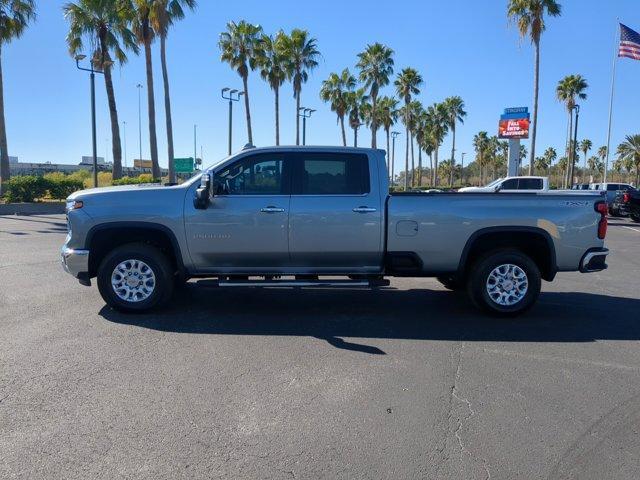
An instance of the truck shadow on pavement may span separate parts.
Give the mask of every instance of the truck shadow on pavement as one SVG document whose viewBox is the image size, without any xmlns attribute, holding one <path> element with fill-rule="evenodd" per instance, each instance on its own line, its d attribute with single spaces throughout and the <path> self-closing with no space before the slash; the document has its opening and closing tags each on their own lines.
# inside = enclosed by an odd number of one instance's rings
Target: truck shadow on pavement
<svg viewBox="0 0 640 480">
<path fill-rule="evenodd" d="M 542 293 L 538 304 L 528 313 L 513 319 L 498 319 L 486 316 L 474 309 L 463 294 L 437 290 L 404 290 L 386 289 L 376 292 L 361 290 L 316 290 L 199 288 L 188 284 L 183 290 L 177 292 L 171 305 L 162 311 L 145 314 L 123 314 L 104 306 L 99 313 L 110 322 L 167 332 L 220 335 L 306 336 L 323 339 L 336 348 L 372 354 L 385 354 L 380 348 L 346 341 L 341 337 L 390 339 L 505 342 L 592 342 L 598 340 L 640 340 L 640 299 L 625 298 L 576 292 L 564 293 L 550 292 Z"/>
</svg>

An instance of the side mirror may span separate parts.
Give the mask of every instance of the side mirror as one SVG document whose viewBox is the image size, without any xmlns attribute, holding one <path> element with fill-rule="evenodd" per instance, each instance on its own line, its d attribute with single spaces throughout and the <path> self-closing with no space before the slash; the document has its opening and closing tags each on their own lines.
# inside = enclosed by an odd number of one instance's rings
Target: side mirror
<svg viewBox="0 0 640 480">
<path fill-rule="evenodd" d="M 201 183 L 199 188 L 195 191 L 194 206 L 197 209 L 205 209 L 209 206 L 211 199 L 211 177 L 209 173 L 204 173 L 201 178 Z"/>
</svg>

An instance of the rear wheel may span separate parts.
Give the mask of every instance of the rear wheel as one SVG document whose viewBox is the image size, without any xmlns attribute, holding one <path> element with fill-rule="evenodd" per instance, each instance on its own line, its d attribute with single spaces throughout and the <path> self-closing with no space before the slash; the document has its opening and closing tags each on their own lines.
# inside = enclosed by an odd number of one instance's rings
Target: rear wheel
<svg viewBox="0 0 640 480">
<path fill-rule="evenodd" d="M 159 306 L 169 300 L 173 292 L 174 282 L 173 273 L 169 262 L 164 254 L 156 248 L 145 244 L 134 243 L 121 246 L 113 250 L 104 258 L 99 267 L 97 274 L 98 287 L 101 295 L 107 304 L 113 308 L 125 312 L 143 312 Z"/>
<path fill-rule="evenodd" d="M 635 222 L 640 223 L 640 214 L 630 214 L 630 218 Z"/>
<path fill-rule="evenodd" d="M 535 302 L 539 295 L 541 287 L 541 274 L 536 264 L 531 258 L 517 250 L 503 250 L 490 253 L 481 258 L 471 267 L 467 282 L 467 291 L 473 303 L 484 311 L 494 315 L 506 317 L 518 315 L 529 309 Z"/>
</svg>

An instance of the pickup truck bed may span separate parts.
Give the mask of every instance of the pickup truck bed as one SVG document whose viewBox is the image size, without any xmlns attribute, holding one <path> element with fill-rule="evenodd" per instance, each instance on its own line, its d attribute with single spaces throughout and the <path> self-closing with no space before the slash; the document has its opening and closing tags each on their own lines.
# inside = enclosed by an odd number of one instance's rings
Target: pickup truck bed
<svg viewBox="0 0 640 480">
<path fill-rule="evenodd" d="M 605 268 L 606 205 L 599 193 L 390 193 L 384 151 L 335 147 L 277 147 L 245 150 L 220 162 L 182 185 L 117 187 L 79 192 L 68 198 L 69 235 L 62 251 L 63 267 L 86 285 L 97 276 L 99 289 L 109 305 L 128 312 L 153 308 L 169 300 L 176 279 L 207 277 L 225 286 L 256 285 L 272 286 L 288 275 L 287 285 L 310 286 L 332 283 L 320 277 L 340 275 L 346 279 L 334 286 L 382 286 L 384 276 L 436 276 L 449 288 L 466 288 L 475 304 L 494 314 L 512 315 L 530 308 L 540 292 L 540 279 L 552 280 L 558 271 L 596 271 Z"/>
</svg>

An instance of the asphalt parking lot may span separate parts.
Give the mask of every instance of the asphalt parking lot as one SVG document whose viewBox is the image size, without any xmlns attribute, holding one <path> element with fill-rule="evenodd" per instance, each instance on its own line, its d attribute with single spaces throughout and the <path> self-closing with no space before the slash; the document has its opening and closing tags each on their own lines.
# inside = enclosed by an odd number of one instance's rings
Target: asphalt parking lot
<svg viewBox="0 0 640 480">
<path fill-rule="evenodd" d="M 608 234 L 609 270 L 594 274 L 560 274 L 553 284 L 545 283 L 539 304 L 524 317 L 506 322 L 479 316 L 462 295 L 444 291 L 435 280 L 399 279 L 384 291 L 206 289 L 190 284 L 168 310 L 155 314 L 128 316 L 106 309 L 95 287 L 84 288 L 61 270 L 57 253 L 66 233 L 63 215 L 0 218 L 0 478 L 217 478 L 250 479 L 256 478 L 615 479 L 640 479 L 640 225 L 613 218 Z"/>
</svg>

